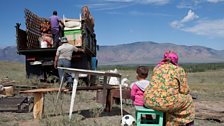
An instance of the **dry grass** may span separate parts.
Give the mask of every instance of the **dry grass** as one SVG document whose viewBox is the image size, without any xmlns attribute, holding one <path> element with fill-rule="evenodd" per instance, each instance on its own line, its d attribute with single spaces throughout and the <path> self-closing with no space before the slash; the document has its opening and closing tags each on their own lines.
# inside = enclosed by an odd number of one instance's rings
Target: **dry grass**
<svg viewBox="0 0 224 126">
<path fill-rule="evenodd" d="M 62 94 L 57 104 L 55 103 L 56 99 L 56 93 L 50 93 L 45 95 L 45 106 L 44 117 L 41 121 L 36 123 L 32 119 L 32 113 L 0 113 L 0 126 L 17 126 L 21 125 L 23 126 L 27 126 L 31 125 L 29 122 L 35 123 L 32 126 L 36 126 L 35 124 L 43 126 L 66 126 L 70 125 L 81 126 L 118 126 L 121 118 L 119 117 L 120 112 L 119 105 L 113 105 L 113 111 L 110 113 L 103 112 L 104 105 L 95 102 L 96 92 L 92 91 L 81 91 L 76 94 L 74 113 L 70 122 L 69 123 L 68 116 L 71 94 Z M 198 100 L 217 101 L 223 101 L 224 93 L 224 70 L 218 70 L 216 71 L 212 71 L 193 73 L 188 73 L 188 79 L 191 90 L 192 93 L 198 97 Z M 4 80 L 7 76 L 9 80 L 13 80 L 19 83 L 28 84 L 32 85 L 39 82 L 35 80 L 26 80 L 25 75 L 25 68 L 23 64 L 14 63 L 10 62 L 0 62 L 1 67 L 0 70 L 0 80 Z M 198 120 L 194 121 L 196 126 L 220 126 L 224 124 L 219 123 L 209 120 Z M 134 70 L 117 70 L 123 75 L 121 76 L 126 77 L 132 82 L 136 80 L 135 78 L 136 74 Z M 135 111 L 132 105 L 125 104 L 123 105 L 125 113 L 129 113 L 134 115 Z M 148 78 L 150 81 L 151 70 Z M 55 88 L 59 85 L 54 84 Z"/>
<path fill-rule="evenodd" d="M 5 79 L 9 78 L 8 79 L 12 81 L 13 80 L 17 82 L 24 82 L 28 81 L 26 79 L 26 75 L 24 74 L 25 72 L 25 65 L 23 64 L 18 63 L 14 62 L 1 61 L 0 64 L 1 68 L 0 66 L 0 78 L 1 80 Z"/>
<path fill-rule="evenodd" d="M 188 73 L 188 82 L 191 89 L 192 94 L 196 95 L 200 100 L 224 100 L 223 98 L 224 96 L 224 70 L 217 70 L 215 71 L 198 72 L 194 73 Z M 122 73 L 123 77 L 126 77 L 132 82 L 136 80 L 136 74 L 134 70 L 126 70 L 122 71 L 118 71 Z M 150 70 L 148 78 L 150 81 L 151 72 Z"/>
<path fill-rule="evenodd" d="M 218 70 L 214 71 L 210 71 L 204 72 L 192 73 L 188 74 L 188 78 L 189 84 L 193 94 L 196 94 L 200 100 L 209 100 L 213 101 L 214 100 L 218 101 L 221 100 L 223 101 L 224 93 L 224 70 Z"/>
</svg>

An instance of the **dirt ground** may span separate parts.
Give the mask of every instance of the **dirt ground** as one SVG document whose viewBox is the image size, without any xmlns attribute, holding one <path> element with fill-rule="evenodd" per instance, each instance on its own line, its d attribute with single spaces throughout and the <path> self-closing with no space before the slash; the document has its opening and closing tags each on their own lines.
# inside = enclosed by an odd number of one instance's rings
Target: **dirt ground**
<svg viewBox="0 0 224 126">
<path fill-rule="evenodd" d="M 72 117 L 71 122 L 69 122 L 68 117 L 68 113 L 70 102 L 70 95 L 66 94 L 62 96 L 61 100 L 57 105 L 57 112 L 54 114 L 53 109 L 55 106 L 53 102 L 56 94 L 48 94 L 44 97 L 46 97 L 45 104 L 44 117 L 40 121 L 34 120 L 32 116 L 32 112 L 24 113 L 17 113 L 5 112 L 0 113 L 0 126 L 63 126 L 71 125 L 78 126 L 119 126 L 121 118 L 120 113 L 120 105 L 114 104 L 111 112 L 104 112 L 103 109 L 105 106 L 99 103 L 96 103 L 96 92 L 91 91 L 89 92 L 82 92 L 77 93 L 75 105 L 74 110 Z M 195 101 L 196 109 L 196 115 L 195 126 L 224 126 L 224 101 L 200 101 L 196 99 Z M 123 107 L 124 109 L 124 114 L 130 114 L 134 116 L 135 112 L 134 107 L 130 103 L 130 101 L 124 101 Z"/>
<path fill-rule="evenodd" d="M 197 101 L 195 102 L 196 110 L 196 117 L 197 119 L 206 120 L 212 120 L 223 124 L 224 126 L 224 101 Z"/>
<path fill-rule="evenodd" d="M 32 111 L 26 113 L 4 112 L 0 112 L 0 126 L 70 126 L 119 126 L 121 118 L 120 113 L 120 106 L 115 104 L 114 103 L 113 108 L 110 113 L 102 111 L 105 106 L 99 103 L 96 103 L 96 92 L 88 91 L 84 92 L 77 92 L 74 109 L 71 121 L 69 123 L 68 115 L 71 95 L 69 94 L 62 95 L 61 99 L 57 105 L 55 102 L 56 94 L 46 94 L 45 96 L 44 117 L 40 121 L 34 120 L 32 115 Z M 193 73 L 189 73 L 188 76 L 189 84 L 192 90 L 192 93 L 197 97 L 194 101 L 196 106 L 196 113 L 195 126 L 224 126 L 224 74 L 224 70 L 217 70 L 213 71 L 199 72 Z M 12 84 L 22 82 L 21 84 L 32 86 L 37 86 L 38 84 L 35 79 L 33 80 L 27 80 L 24 73 L 25 68 L 23 64 L 12 63 L 4 62 L 0 62 L 2 67 L 1 66 L 0 79 L 0 84 Z M 134 116 L 135 112 L 134 108 L 129 102 L 125 102 L 127 103 L 123 104 L 124 114 L 130 114 Z M 136 75 L 134 70 L 126 70 L 120 71 L 124 77 L 128 77 L 132 83 L 134 80 Z M 30 107 L 32 110 L 32 103 Z M 55 87 L 59 87 L 58 85 Z"/>
</svg>

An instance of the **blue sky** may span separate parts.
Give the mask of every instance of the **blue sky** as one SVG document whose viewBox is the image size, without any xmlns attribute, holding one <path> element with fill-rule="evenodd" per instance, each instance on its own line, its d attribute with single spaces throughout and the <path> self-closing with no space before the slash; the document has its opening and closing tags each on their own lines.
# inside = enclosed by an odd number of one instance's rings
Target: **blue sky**
<svg viewBox="0 0 224 126">
<path fill-rule="evenodd" d="M 83 5 L 88 5 L 95 20 L 95 29 L 97 40 L 99 45 L 113 45 L 136 42 L 139 41 L 151 41 L 159 43 L 172 43 L 180 45 L 198 45 L 220 50 L 224 50 L 224 0 L 0 0 L 0 6 L 1 24 L 0 37 L 1 47 L 16 45 L 15 29 L 14 25 L 18 22 L 22 23 L 22 28 L 25 29 L 24 9 L 26 8 L 42 17 L 50 17 L 53 10 L 57 10 L 60 17 L 64 16 L 70 18 L 79 18 L 80 10 Z"/>
</svg>

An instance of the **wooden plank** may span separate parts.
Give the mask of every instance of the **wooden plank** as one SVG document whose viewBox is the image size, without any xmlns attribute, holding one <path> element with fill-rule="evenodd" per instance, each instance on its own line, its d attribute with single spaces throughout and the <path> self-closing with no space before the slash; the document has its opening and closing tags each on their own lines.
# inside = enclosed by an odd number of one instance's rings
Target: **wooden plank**
<svg viewBox="0 0 224 126">
<path fill-rule="evenodd" d="M 39 89 L 34 89 L 19 91 L 19 93 L 32 93 L 41 92 L 45 93 L 50 92 L 55 92 L 59 91 L 60 88 L 37 88 Z M 92 86 L 88 87 L 77 87 L 77 90 L 102 90 L 103 88 L 103 86 Z M 108 89 L 117 89 L 120 87 L 117 85 L 106 85 L 105 88 Z M 61 91 L 66 92 L 68 92 L 68 89 L 64 88 L 61 88 Z"/>
<path fill-rule="evenodd" d="M 0 101 L 0 112 L 24 112 L 26 111 L 23 106 L 27 104 L 25 103 L 28 103 L 28 98 L 26 97 L 16 97 L 18 98 L 11 97 L 7 97 L 5 98 L 1 98 Z"/>
<path fill-rule="evenodd" d="M 92 86 L 88 87 L 77 87 L 77 90 L 99 90 L 103 89 L 103 86 Z M 117 85 L 106 85 L 105 88 L 108 89 L 117 89 L 120 87 Z"/>
<path fill-rule="evenodd" d="M 33 115 L 34 119 L 41 119 L 42 117 L 43 110 L 44 106 L 44 93 L 42 93 L 38 92 L 39 93 L 35 92 L 37 93 L 34 93 L 34 102 Z"/>
<path fill-rule="evenodd" d="M 122 89 L 122 95 L 123 99 L 131 99 L 131 89 Z M 115 98 L 120 98 L 120 93 L 119 89 L 115 89 L 113 90 L 112 91 L 112 97 Z"/>
<path fill-rule="evenodd" d="M 55 92 L 59 91 L 59 88 L 38 88 L 40 89 L 36 89 L 21 91 L 18 92 L 21 93 L 39 93 L 44 92 L 42 93 L 51 92 Z M 69 89 L 63 88 L 62 87 L 61 91 L 65 91 Z"/>
</svg>

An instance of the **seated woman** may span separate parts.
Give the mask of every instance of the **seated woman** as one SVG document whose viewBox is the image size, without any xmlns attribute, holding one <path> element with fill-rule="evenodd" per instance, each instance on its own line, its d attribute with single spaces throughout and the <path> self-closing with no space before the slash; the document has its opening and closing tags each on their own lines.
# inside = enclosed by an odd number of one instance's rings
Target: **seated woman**
<svg viewBox="0 0 224 126">
<path fill-rule="evenodd" d="M 144 93 L 144 102 L 145 106 L 151 108 L 155 110 L 161 111 L 166 113 L 166 126 L 193 126 L 194 124 L 195 112 L 195 107 L 191 96 L 189 93 L 189 87 L 187 83 L 187 76 L 183 68 L 179 66 L 178 65 L 178 56 L 175 52 L 167 51 L 164 55 L 164 59 L 154 68 L 151 79 L 150 86 L 147 87 Z"/>
</svg>

